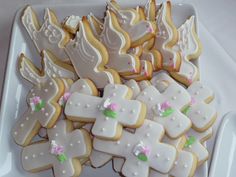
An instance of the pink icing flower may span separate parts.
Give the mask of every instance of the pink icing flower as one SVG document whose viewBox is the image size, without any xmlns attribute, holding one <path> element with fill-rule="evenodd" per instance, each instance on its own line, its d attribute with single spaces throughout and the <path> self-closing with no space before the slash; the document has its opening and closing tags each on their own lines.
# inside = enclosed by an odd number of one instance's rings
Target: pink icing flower
<svg viewBox="0 0 236 177">
<path fill-rule="evenodd" d="M 148 146 L 144 146 L 142 150 L 142 154 L 143 153 L 147 156 L 149 156 L 151 152 L 151 150 Z"/>
<path fill-rule="evenodd" d="M 165 101 L 167 102 L 163 102 L 160 107 L 161 111 L 165 111 L 167 109 L 171 107 L 169 102 Z"/>
<path fill-rule="evenodd" d="M 41 98 L 38 96 L 36 96 L 32 98 L 32 101 L 34 105 L 36 105 L 40 103 L 41 102 Z"/>
<path fill-rule="evenodd" d="M 60 155 L 64 153 L 64 147 L 56 144 L 54 140 L 51 142 L 51 149 L 50 150 L 51 154 L 58 155 Z"/>
<path fill-rule="evenodd" d="M 113 111 L 119 110 L 118 109 L 118 104 L 114 103 L 110 103 L 112 104 L 108 105 L 109 106 L 107 107 Z"/>
<path fill-rule="evenodd" d="M 65 92 L 63 96 L 64 101 L 67 101 L 71 95 L 71 93 L 69 92 Z"/>
</svg>

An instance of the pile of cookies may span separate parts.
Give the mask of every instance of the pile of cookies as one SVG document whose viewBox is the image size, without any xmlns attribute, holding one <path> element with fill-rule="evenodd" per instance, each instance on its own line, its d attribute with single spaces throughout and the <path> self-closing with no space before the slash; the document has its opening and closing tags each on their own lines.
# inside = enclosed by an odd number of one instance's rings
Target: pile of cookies
<svg viewBox="0 0 236 177">
<path fill-rule="evenodd" d="M 105 17 L 101 19 L 92 14 L 81 17 L 73 15 L 67 17 L 60 23 L 52 10 L 47 8 L 45 12 L 43 25 L 41 25 L 32 7 L 28 5 L 24 10 L 22 16 L 22 24 L 42 57 L 42 69 L 37 68 L 33 62 L 22 53 L 19 58 L 19 71 L 22 77 L 27 80 L 33 85 L 26 98 L 28 109 L 19 117 L 12 130 L 12 134 L 16 143 L 22 147 L 21 161 L 24 169 L 30 172 L 37 172 L 52 168 L 55 177 L 66 177 L 79 176 L 84 165 L 98 168 L 112 160 L 114 171 L 128 177 L 161 177 L 165 176 L 190 177 L 194 175 L 197 168 L 203 164 L 208 158 L 209 154 L 203 143 L 212 136 L 212 127 L 216 118 L 216 110 L 209 103 L 213 100 L 214 94 L 210 89 L 199 81 L 199 72 L 197 66 L 191 62 L 200 56 L 202 46 L 196 33 L 195 16 L 191 17 L 181 26 L 177 29 L 173 22 L 171 14 L 171 3 L 167 1 L 158 6 L 154 0 L 149 0 L 144 7 L 128 8 L 122 8 L 116 1 L 112 0 L 107 3 Z"/>
</svg>

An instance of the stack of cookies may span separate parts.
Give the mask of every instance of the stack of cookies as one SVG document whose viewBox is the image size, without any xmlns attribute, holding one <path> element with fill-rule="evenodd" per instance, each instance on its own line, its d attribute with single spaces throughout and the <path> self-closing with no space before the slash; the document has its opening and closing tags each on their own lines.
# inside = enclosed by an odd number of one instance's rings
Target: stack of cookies
<svg viewBox="0 0 236 177">
<path fill-rule="evenodd" d="M 91 13 L 86 16 L 81 17 L 73 15 L 67 17 L 60 23 L 52 10 L 47 8 L 45 12 L 43 25 L 41 25 L 32 7 L 28 5 L 24 10 L 22 16 L 22 23 L 42 58 L 42 69 L 37 68 L 33 62 L 22 53 L 19 58 L 19 74 L 33 85 L 26 98 L 28 109 L 19 117 L 12 130 L 12 134 L 16 143 L 22 147 L 21 159 L 23 168 L 30 172 L 37 172 L 52 168 L 55 177 L 66 177 L 79 176 L 84 165 L 100 168 L 112 159 L 114 171 L 128 177 L 166 177 L 170 176 L 181 177 L 192 177 L 198 167 L 202 165 L 208 158 L 209 154 L 203 143 L 212 136 L 212 126 L 216 119 L 216 110 L 209 104 L 214 98 L 213 92 L 199 81 L 199 74 L 198 67 L 191 62 L 200 56 L 202 47 L 196 32 L 195 17 L 189 17 L 184 24 L 177 29 L 173 22 L 171 14 L 171 3 L 167 1 L 158 6 L 154 0 L 149 0 L 144 7 L 139 6 L 135 8 L 122 8 L 116 1 L 112 0 L 107 3 L 105 16 L 102 20 Z"/>
</svg>

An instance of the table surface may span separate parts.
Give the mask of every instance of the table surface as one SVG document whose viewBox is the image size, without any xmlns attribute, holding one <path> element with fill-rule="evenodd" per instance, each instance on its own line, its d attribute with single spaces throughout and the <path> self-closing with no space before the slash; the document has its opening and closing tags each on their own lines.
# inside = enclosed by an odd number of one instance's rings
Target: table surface
<svg viewBox="0 0 236 177">
<path fill-rule="evenodd" d="M 236 65 L 236 56 L 233 54 L 236 50 L 236 37 L 235 33 L 236 29 L 236 13 L 235 9 L 236 5 L 236 0 L 172 0 L 172 2 L 189 3 L 194 5 L 197 10 L 200 24 L 200 37 L 204 47 L 204 51 L 200 63 L 201 74 L 203 82 L 207 83 L 216 93 L 216 103 L 220 119 L 227 112 L 236 109 L 236 95 L 234 89 L 236 85 L 235 79 L 236 77 L 236 69 L 234 69 Z M 4 78 L 4 73 L 7 61 L 9 43 L 10 43 L 11 28 L 15 13 L 19 8 L 23 7 L 27 4 L 55 3 L 75 3 L 92 1 L 94 0 L 20 0 L 0 0 L 0 93 L 2 93 Z M 210 151 L 212 151 L 214 140 L 214 138 L 209 142 Z M 219 87 L 224 84 L 224 91 Z M 219 119 L 215 127 L 218 127 L 220 121 Z M 96 0 L 96 1 L 106 2 L 106 0 Z"/>
</svg>

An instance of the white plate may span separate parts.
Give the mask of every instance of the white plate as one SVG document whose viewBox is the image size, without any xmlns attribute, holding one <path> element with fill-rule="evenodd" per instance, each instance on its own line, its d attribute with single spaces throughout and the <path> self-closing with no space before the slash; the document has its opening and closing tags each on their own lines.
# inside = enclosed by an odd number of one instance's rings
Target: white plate
<svg viewBox="0 0 236 177">
<path fill-rule="evenodd" d="M 7 69 L 5 79 L 3 96 L 1 105 L 0 126 L 0 153 L 1 151 L 0 160 L 0 177 L 11 177 L 15 176 L 20 177 L 35 177 L 40 176 L 45 177 L 49 177 L 53 176 L 51 170 L 46 171 L 39 173 L 33 174 L 25 172 L 22 168 L 20 160 L 20 155 L 21 149 L 14 143 L 10 133 L 10 131 L 18 116 L 22 114 L 26 108 L 26 103 L 25 99 L 27 93 L 31 87 L 29 83 L 21 78 L 17 69 L 17 59 L 20 53 L 23 52 L 30 58 L 31 58 L 36 65 L 40 66 L 40 58 L 33 44 L 21 23 L 20 19 L 21 13 L 21 9 L 16 15 L 13 28 L 9 53 Z M 77 4 L 69 5 L 71 4 L 59 5 L 55 4 L 53 5 L 38 5 L 33 7 L 42 19 L 45 7 L 53 8 L 61 21 L 65 17 L 72 14 L 81 16 L 86 15 L 91 12 L 98 16 L 103 16 L 105 9 L 105 5 L 102 3 L 98 4 Z M 173 4 L 173 13 L 174 21 L 178 27 L 187 20 L 186 19 L 192 15 L 197 15 L 194 9 L 191 5 L 183 4 Z M 98 170 L 87 167 L 84 168 L 81 177 L 117 177 L 118 175 L 114 173 L 111 167 L 111 162 L 104 167 Z M 197 172 L 196 177 L 207 177 L 207 164 L 204 164 Z M 140 4 L 135 1 L 131 2 L 126 2 L 122 4 L 123 6 L 134 7 Z"/>
<path fill-rule="evenodd" d="M 227 114 L 226 114 L 223 119 L 219 129 L 218 132 L 212 161 L 210 170 L 209 177 L 235 177 L 236 175 L 236 167 L 235 169 L 236 163 L 236 112 L 231 112 Z"/>
</svg>

